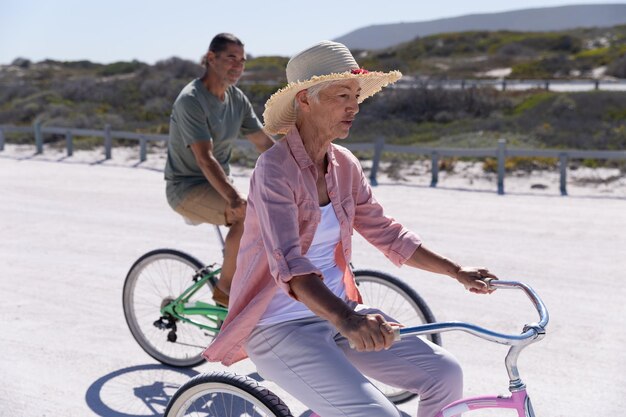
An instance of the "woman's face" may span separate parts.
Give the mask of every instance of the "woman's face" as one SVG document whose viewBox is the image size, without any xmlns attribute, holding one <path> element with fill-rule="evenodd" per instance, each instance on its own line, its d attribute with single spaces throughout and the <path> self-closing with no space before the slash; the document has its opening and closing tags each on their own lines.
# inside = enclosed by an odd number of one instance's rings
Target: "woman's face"
<svg viewBox="0 0 626 417">
<path fill-rule="evenodd" d="M 311 123 L 318 129 L 319 134 L 332 140 L 338 138 L 342 139 L 347 137 L 353 121 L 359 110 L 358 100 L 361 89 L 358 80 L 346 80 L 345 82 L 335 83 L 319 91 L 317 100 L 310 100 L 310 111 L 309 115 Z"/>
</svg>

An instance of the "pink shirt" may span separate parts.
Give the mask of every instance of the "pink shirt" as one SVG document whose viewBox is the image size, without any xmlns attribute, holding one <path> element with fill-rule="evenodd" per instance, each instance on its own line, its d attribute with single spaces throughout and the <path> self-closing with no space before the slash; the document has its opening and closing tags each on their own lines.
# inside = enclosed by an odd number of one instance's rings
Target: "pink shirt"
<svg viewBox="0 0 626 417">
<path fill-rule="evenodd" d="M 225 366 L 247 358 L 244 344 L 277 290 L 290 291 L 289 282 L 293 276 L 312 274 L 322 275 L 306 256 L 321 217 L 316 185 L 317 169 L 305 149 L 297 129 L 293 128 L 284 138 L 260 156 L 251 178 L 244 229 L 237 260 L 237 267 L 230 292 L 229 312 L 218 335 L 203 354 L 208 361 L 221 361 Z M 351 300 L 361 301 L 349 264 L 351 257 L 351 238 L 354 229 L 398 266 L 402 265 L 422 243 L 419 237 L 405 228 L 392 218 L 384 215 L 382 207 L 375 199 L 368 181 L 357 158 L 344 147 L 332 143 L 327 150 L 328 170 L 325 176 L 329 198 L 340 224 L 340 241 L 335 251 L 336 264 L 343 271 L 347 297 Z"/>
</svg>

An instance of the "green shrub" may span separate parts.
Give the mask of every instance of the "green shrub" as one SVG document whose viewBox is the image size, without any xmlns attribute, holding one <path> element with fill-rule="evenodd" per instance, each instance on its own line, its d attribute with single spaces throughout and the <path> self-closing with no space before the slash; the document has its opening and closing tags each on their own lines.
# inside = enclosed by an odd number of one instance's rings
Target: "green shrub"
<svg viewBox="0 0 626 417">
<path fill-rule="evenodd" d="M 529 111 L 535 108 L 539 105 L 547 101 L 551 100 L 555 97 L 556 93 L 545 91 L 540 92 L 532 94 L 525 98 L 521 103 L 514 107 L 513 112 L 514 115 L 519 115 Z"/>
<path fill-rule="evenodd" d="M 246 61 L 245 69 L 249 71 L 262 70 L 272 70 L 276 72 L 281 75 L 284 73 L 289 58 L 278 56 L 264 56 L 252 58 Z"/>
<path fill-rule="evenodd" d="M 134 60 L 130 62 L 126 62 L 122 61 L 113 63 L 106 65 L 99 69 L 98 68 L 97 74 L 103 76 L 110 76 L 126 74 L 132 73 L 140 69 L 147 67 L 147 64 Z"/>
<path fill-rule="evenodd" d="M 551 78 L 562 76 L 568 76 L 574 67 L 572 63 L 566 55 L 557 55 L 547 56 L 538 60 L 513 65 L 510 78 L 525 78 L 529 79 L 538 78 L 540 79 Z"/>
</svg>

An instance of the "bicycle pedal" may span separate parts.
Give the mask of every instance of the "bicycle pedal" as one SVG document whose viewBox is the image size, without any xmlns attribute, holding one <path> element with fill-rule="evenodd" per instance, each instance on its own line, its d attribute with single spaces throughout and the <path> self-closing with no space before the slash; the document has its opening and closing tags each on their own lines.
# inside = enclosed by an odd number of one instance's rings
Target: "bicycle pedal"
<svg viewBox="0 0 626 417">
<path fill-rule="evenodd" d="M 153 325 L 159 329 L 161 330 L 165 330 L 168 328 L 168 324 L 164 322 L 162 318 L 159 319 L 153 322 Z"/>
<path fill-rule="evenodd" d="M 175 343 L 177 340 L 177 335 L 175 331 L 169 331 L 167 337 L 168 342 L 170 342 Z"/>
</svg>

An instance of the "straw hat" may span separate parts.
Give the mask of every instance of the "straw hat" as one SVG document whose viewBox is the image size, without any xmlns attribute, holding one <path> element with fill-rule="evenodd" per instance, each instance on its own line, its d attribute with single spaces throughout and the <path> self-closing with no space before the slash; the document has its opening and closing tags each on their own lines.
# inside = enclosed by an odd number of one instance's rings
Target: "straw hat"
<svg viewBox="0 0 626 417">
<path fill-rule="evenodd" d="M 294 100 L 297 93 L 323 82 L 346 79 L 359 79 L 361 90 L 359 103 L 378 92 L 384 87 L 397 81 L 403 75 L 398 71 L 385 72 L 361 70 L 346 45 L 330 41 L 323 41 L 295 55 L 289 60 L 286 70 L 288 85 L 271 96 L 266 103 L 263 115 L 265 125 L 264 130 L 270 134 L 286 134 L 295 123 L 296 117 Z"/>
</svg>

